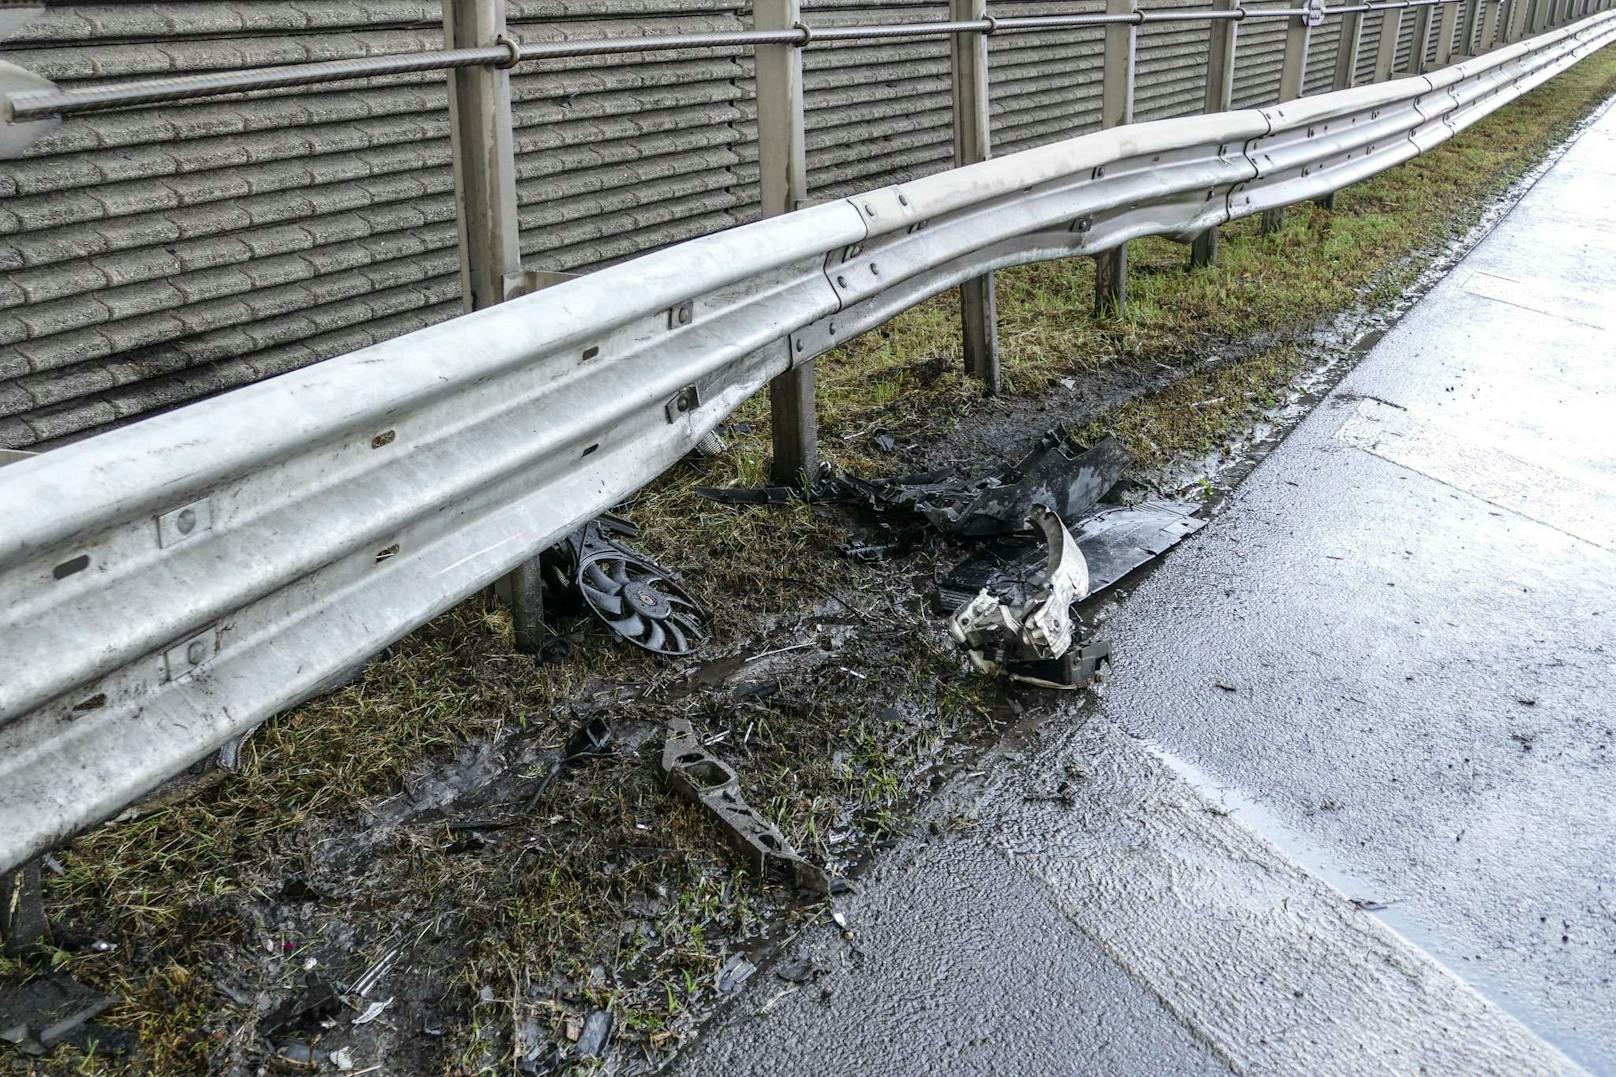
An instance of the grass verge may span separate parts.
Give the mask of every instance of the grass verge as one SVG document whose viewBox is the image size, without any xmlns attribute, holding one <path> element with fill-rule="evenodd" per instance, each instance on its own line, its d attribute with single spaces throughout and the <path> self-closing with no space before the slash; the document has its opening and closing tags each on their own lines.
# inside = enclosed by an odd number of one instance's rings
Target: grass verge
<svg viewBox="0 0 1616 1077">
<path fill-rule="evenodd" d="M 567 1039 L 587 1009 L 611 1008 L 622 1069 L 648 1068 L 668 1054 L 719 996 L 714 977 L 728 955 L 822 911 L 737 868 L 702 815 L 668 798 L 654 777 L 655 729 L 675 714 L 689 717 L 741 771 L 749 795 L 808 855 L 845 866 L 902 824 L 904 808 L 1003 720 L 998 687 L 966 672 L 910 583 L 948 558 L 926 550 L 893 565 L 852 565 L 834 552 L 848 522 L 838 509 L 805 505 L 741 512 L 693 497 L 692 485 L 759 484 L 765 475 L 766 408 L 756 401 L 738 415 L 727 454 L 680 467 L 638 496 L 628 512 L 645 530 L 646 552 L 688 573 L 690 587 L 715 613 L 713 657 L 781 652 L 743 667 L 742 681 L 768 691 L 741 696 L 709 667 L 669 667 L 585 632 L 574 661 L 539 668 L 510 649 L 508 619 L 481 600 L 470 601 L 392 648 L 355 683 L 268 724 L 248 742 L 239 775 L 139 819 L 86 833 L 64 852 L 46 893 L 55 922 L 116 942 L 112 953 L 59 951 L 55 962 L 122 999 L 108 1020 L 140 1031 L 142 1056 L 127 1062 L 63 1052 L 37 1067 L 53 1072 L 199 1072 L 261 1065 L 260 1020 L 312 970 L 347 981 L 397 943 L 406 953 L 386 990 L 400 1000 L 383 1020 L 310 1031 L 316 1046 L 354 1045 L 359 1068 L 382 1062 L 382 1072 L 507 1072 L 526 1044 Z M 1269 236 L 1247 221 L 1227 229 L 1220 265 L 1190 274 L 1184 249 L 1160 240 L 1133 244 L 1131 302 L 1120 316 L 1092 316 L 1092 267 L 1086 259 L 1009 270 L 999 276 L 1006 396 L 990 403 L 961 375 L 953 298 L 929 301 L 825 360 L 820 375 L 824 455 L 864 474 L 902 469 L 870 436 L 880 429 L 909 445 L 903 464 L 931 461 L 953 439 L 997 424 L 1006 456 L 1050 421 L 1123 437 L 1149 468 L 1208 451 L 1276 397 L 1306 362 L 1306 339 L 1322 318 L 1399 296 L 1434 251 L 1473 226 L 1487 205 L 1616 88 L 1616 49 L 1605 49 L 1431 154 L 1342 193 L 1335 212 L 1300 206 Z M 563 776 L 509 826 L 461 826 L 526 801 L 551 752 L 588 713 L 605 713 L 623 733 L 625 750 Z M 1038 409 L 1063 383 L 1162 381 L 1171 385 L 1100 413 Z"/>
</svg>

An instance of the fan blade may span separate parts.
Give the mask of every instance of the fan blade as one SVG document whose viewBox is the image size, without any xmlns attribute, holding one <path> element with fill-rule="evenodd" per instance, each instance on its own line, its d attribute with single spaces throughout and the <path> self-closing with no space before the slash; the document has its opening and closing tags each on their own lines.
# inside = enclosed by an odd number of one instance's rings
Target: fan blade
<svg viewBox="0 0 1616 1077">
<path fill-rule="evenodd" d="M 589 563 L 586 567 L 582 578 L 598 590 L 606 592 L 612 592 L 618 589 L 614 582 L 600 567 L 600 562 L 596 561 Z"/>
<path fill-rule="evenodd" d="M 614 630 L 626 637 L 637 641 L 646 631 L 647 622 L 639 614 L 631 612 L 628 616 L 620 619 L 611 619 L 607 622 Z"/>
<path fill-rule="evenodd" d="M 667 623 L 671 626 L 677 624 L 692 636 L 703 639 L 706 635 L 704 627 L 699 620 L 683 613 L 676 612 L 667 619 Z"/>
<path fill-rule="evenodd" d="M 661 626 L 655 620 L 648 620 L 648 634 L 645 639 L 639 641 L 641 646 L 651 650 L 662 650 L 666 639 L 666 635 Z"/>
<path fill-rule="evenodd" d="M 690 651 L 690 645 L 688 639 L 673 619 L 669 618 L 665 623 L 665 628 L 674 641 L 671 649 L 679 653 Z"/>
<path fill-rule="evenodd" d="M 598 590 L 580 580 L 580 588 L 587 602 L 604 614 L 613 615 L 619 615 L 623 612 L 625 604 L 623 598 L 619 595 Z"/>
<path fill-rule="evenodd" d="M 626 561 L 613 558 L 610 562 L 611 569 L 609 575 L 619 588 L 626 586 L 629 582 L 628 565 Z"/>
</svg>

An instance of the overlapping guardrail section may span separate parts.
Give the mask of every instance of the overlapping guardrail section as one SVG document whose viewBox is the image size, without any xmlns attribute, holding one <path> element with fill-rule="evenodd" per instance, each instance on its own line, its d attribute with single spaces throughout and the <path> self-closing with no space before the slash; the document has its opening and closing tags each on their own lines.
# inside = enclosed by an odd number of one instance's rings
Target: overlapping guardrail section
<svg viewBox="0 0 1616 1077">
<path fill-rule="evenodd" d="M 935 293 L 993 268 L 1108 249 L 1140 235 L 1189 237 L 1233 218 L 1323 194 L 1409 159 L 1616 37 L 1616 13 L 1611 11 L 1437 73 L 1250 110 L 1119 127 L 718 233 L 5 467 L 0 489 L 0 865 L 13 866 L 100 819 L 263 720 L 340 678 L 393 641 L 656 477 L 768 380 Z"/>
</svg>

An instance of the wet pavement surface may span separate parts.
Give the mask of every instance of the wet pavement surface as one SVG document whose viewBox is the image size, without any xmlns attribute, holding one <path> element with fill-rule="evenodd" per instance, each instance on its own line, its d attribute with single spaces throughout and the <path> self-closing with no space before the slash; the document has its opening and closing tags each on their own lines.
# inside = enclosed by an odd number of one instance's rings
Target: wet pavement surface
<svg viewBox="0 0 1616 1077">
<path fill-rule="evenodd" d="M 1616 204 L 1616 111 L 1605 112 L 1482 242 L 1407 315 L 1248 478 L 1213 522 L 1172 554 L 1106 620 L 1116 666 L 1103 695 L 1026 728 L 926 808 L 930 831 L 884 858 L 841 906 L 844 922 L 807 929 L 675 1066 L 680 1073 L 1189 1073 L 1218 1070 L 1616 1072 L 1616 502 Z"/>
</svg>

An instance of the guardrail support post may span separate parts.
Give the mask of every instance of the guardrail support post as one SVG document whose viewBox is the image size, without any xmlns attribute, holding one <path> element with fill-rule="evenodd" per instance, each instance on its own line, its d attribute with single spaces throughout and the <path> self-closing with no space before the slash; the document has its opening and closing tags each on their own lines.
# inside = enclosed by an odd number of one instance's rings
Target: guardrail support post
<svg viewBox="0 0 1616 1077">
<path fill-rule="evenodd" d="M 1312 26 L 1308 16 L 1292 15 L 1288 22 L 1282 64 L 1278 102 L 1283 103 L 1297 99 L 1303 95 Z M 1284 206 L 1263 211 L 1259 232 L 1266 234 L 1278 231 L 1283 225 L 1285 214 Z"/>
<path fill-rule="evenodd" d="M 987 34 L 952 34 L 951 45 L 952 98 L 955 165 L 960 166 L 986 161 L 991 155 L 991 131 Z M 960 287 L 964 359 L 966 372 L 982 380 L 989 395 L 997 394 L 1001 386 L 1001 367 L 998 343 L 994 276 L 991 272 L 964 282 Z M 986 0 L 950 0 L 950 18 L 955 21 L 979 21 L 986 15 Z"/>
<path fill-rule="evenodd" d="M 807 175 L 801 53 L 797 45 L 757 45 L 755 55 L 761 212 L 764 218 L 797 210 L 807 197 Z M 777 485 L 807 488 L 817 470 L 816 370 L 813 361 L 794 367 L 773 379 L 769 387 L 771 433 L 773 452 L 771 479 Z M 800 23 L 799 0 L 755 0 L 753 7 L 754 30 L 789 30 Z"/>
<path fill-rule="evenodd" d="M 1232 110 L 1234 61 L 1237 44 L 1238 21 L 1233 19 L 1212 20 L 1209 29 L 1206 80 L 1203 112 L 1210 114 Z M 1220 231 L 1215 226 L 1196 236 L 1191 245 L 1190 268 L 1210 266 L 1216 262 L 1220 243 Z M 1219 11 L 1237 11 L 1243 0 L 1212 0 L 1212 9 Z"/>
<path fill-rule="evenodd" d="M 1436 48 L 1433 65 L 1437 68 L 1448 66 L 1451 61 L 1454 49 L 1454 40 L 1459 27 L 1459 3 L 1451 2 L 1443 5 L 1438 23 Z M 1473 6 L 1472 0 L 1464 0 L 1467 10 Z M 1465 23 L 1467 30 L 1470 25 L 1468 14 Z"/>
<path fill-rule="evenodd" d="M 521 273 L 521 251 L 515 179 L 515 155 L 508 68 L 483 65 L 448 70 L 447 77 L 463 300 L 467 311 L 483 309 L 505 301 L 507 280 Z M 495 588 L 511 609 L 515 649 L 534 655 L 547 637 L 536 556 L 503 578 Z M 450 48 L 486 47 L 506 41 L 506 0 L 443 0 L 446 46 Z"/>
<path fill-rule="evenodd" d="M 1382 11 L 1380 17 L 1380 30 L 1374 72 L 1374 82 L 1378 83 L 1386 81 L 1392 76 L 1395 63 L 1402 13 L 1404 9 L 1400 5 L 1388 4 Z"/>
<path fill-rule="evenodd" d="M 1137 31 L 1137 22 L 1105 24 L 1104 33 L 1104 58 L 1100 126 L 1104 129 L 1133 122 Z M 1127 277 L 1127 250 L 1125 243 L 1096 255 L 1095 289 L 1097 313 L 1119 312 L 1126 303 Z M 1106 0 L 1106 15 L 1133 15 L 1137 8 L 1136 0 Z"/>
</svg>

